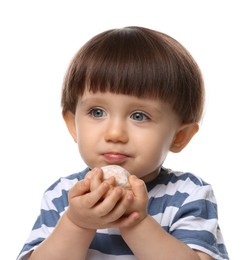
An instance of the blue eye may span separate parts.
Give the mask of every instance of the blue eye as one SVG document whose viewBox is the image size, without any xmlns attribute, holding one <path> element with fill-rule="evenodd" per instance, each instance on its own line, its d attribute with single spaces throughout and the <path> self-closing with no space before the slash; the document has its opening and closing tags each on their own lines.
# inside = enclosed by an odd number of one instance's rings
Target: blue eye
<svg viewBox="0 0 249 260">
<path fill-rule="evenodd" d="M 135 112 L 137 113 L 133 113 L 131 116 L 131 118 L 137 121 L 145 121 L 149 119 L 149 117 L 143 113 L 139 112 Z"/>
<path fill-rule="evenodd" d="M 98 118 L 105 116 L 106 114 L 102 109 L 98 108 L 95 108 L 91 110 L 90 113 L 91 116 Z"/>
</svg>

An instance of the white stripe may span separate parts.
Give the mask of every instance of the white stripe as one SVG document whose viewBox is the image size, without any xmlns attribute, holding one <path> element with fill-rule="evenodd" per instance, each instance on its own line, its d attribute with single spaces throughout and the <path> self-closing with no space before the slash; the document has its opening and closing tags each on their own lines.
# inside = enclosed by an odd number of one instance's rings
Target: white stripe
<svg viewBox="0 0 249 260">
<path fill-rule="evenodd" d="M 225 259 L 221 257 L 213 252 L 209 250 L 204 247 L 194 244 L 188 244 L 189 247 L 193 249 L 201 251 L 209 255 L 215 259 L 216 260 L 223 260 Z"/>
<path fill-rule="evenodd" d="M 100 234 L 104 234 L 115 235 L 120 235 L 120 231 L 116 228 L 110 228 L 108 229 L 99 229 L 96 231 Z"/>
<path fill-rule="evenodd" d="M 86 259 L 97 260 L 128 260 L 134 260 L 136 259 L 135 256 L 131 255 L 109 255 L 101 253 L 98 251 L 91 249 L 89 249 L 88 252 Z"/>
<path fill-rule="evenodd" d="M 54 229 L 54 227 L 47 227 L 46 225 L 42 225 L 39 229 L 36 229 L 31 231 L 30 235 L 27 240 L 26 243 L 30 243 L 32 241 L 37 239 L 38 238 L 46 238 L 51 234 Z"/>
<path fill-rule="evenodd" d="M 75 179 L 71 180 L 65 178 L 61 178 L 57 185 L 55 186 L 53 190 L 49 190 L 45 192 L 41 203 L 41 209 L 46 210 L 57 210 L 52 202 L 53 199 L 58 198 L 62 196 L 62 191 L 64 190 L 68 190 L 79 180 Z"/>
<path fill-rule="evenodd" d="M 187 204 L 187 203 L 203 199 L 207 200 L 215 204 L 217 204 L 212 188 L 210 185 L 206 185 L 208 186 L 202 186 L 198 187 L 198 186 L 189 194 L 191 195 L 187 197 L 183 205 Z"/>
<path fill-rule="evenodd" d="M 190 217 L 181 218 L 170 227 L 170 231 L 172 231 L 176 229 L 183 229 L 197 231 L 207 231 L 211 232 L 216 238 L 217 234 L 216 232 L 217 230 L 217 219 L 204 219 L 199 217 L 189 216 Z"/>
<path fill-rule="evenodd" d="M 77 179 L 70 180 L 66 178 L 61 178 L 60 180 L 54 188 L 55 189 L 46 191 L 45 195 L 52 199 L 61 197 L 62 195 L 62 190 L 68 190 L 79 180 Z"/>
<path fill-rule="evenodd" d="M 167 184 L 159 184 L 149 192 L 149 195 L 157 198 L 165 195 L 165 193 L 168 195 L 174 195 L 177 191 L 181 193 L 186 193 L 190 194 L 195 188 L 200 187 L 194 183 L 190 180 L 186 179 L 188 180 L 179 180 L 175 183 L 170 182 Z"/>
<path fill-rule="evenodd" d="M 149 193 L 149 197 L 151 197 L 158 198 L 166 195 L 170 195 L 173 196 L 176 192 L 185 193 L 189 194 L 190 195 L 186 200 L 184 203 L 185 204 L 193 201 L 192 195 L 194 196 L 194 200 L 205 199 L 210 201 L 216 204 L 216 200 L 213 193 L 212 186 L 208 185 L 203 186 L 199 186 L 195 184 L 191 181 L 187 181 L 179 180 L 175 183 L 168 183 L 167 185 L 163 184 L 157 185 L 155 189 L 152 189 Z"/>
</svg>

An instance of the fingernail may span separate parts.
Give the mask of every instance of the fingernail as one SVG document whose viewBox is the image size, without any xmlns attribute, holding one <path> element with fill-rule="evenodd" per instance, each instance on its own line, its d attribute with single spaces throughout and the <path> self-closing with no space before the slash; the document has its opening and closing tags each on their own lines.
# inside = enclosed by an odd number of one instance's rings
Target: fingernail
<svg viewBox="0 0 249 260">
<path fill-rule="evenodd" d="M 92 173 L 98 173 L 99 172 L 99 168 L 95 167 L 95 169 L 94 167 L 92 171 L 94 172 Z"/>
</svg>

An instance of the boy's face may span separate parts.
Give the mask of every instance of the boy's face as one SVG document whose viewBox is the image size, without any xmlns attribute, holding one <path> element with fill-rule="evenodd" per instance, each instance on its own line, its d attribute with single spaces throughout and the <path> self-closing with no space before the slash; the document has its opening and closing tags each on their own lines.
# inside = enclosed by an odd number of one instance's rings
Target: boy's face
<svg viewBox="0 0 249 260">
<path fill-rule="evenodd" d="M 75 115 L 68 111 L 64 117 L 70 132 L 78 146 L 81 156 L 86 164 L 91 168 L 112 164 L 116 164 L 125 168 L 131 173 L 147 182 L 155 178 L 170 149 L 176 134 L 180 127 L 179 119 L 168 104 L 163 103 L 159 101 L 120 94 L 113 94 L 109 92 L 103 93 L 99 92 L 93 93 L 86 91 L 83 96 L 79 98 Z"/>
</svg>

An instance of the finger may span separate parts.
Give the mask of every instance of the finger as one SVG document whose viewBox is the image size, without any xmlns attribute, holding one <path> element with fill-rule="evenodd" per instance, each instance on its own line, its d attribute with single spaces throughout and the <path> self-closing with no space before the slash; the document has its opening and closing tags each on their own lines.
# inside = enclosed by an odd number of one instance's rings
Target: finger
<svg viewBox="0 0 249 260">
<path fill-rule="evenodd" d="M 111 176 L 110 178 L 106 179 L 104 178 L 104 174 L 102 169 L 97 167 L 95 167 L 95 168 L 86 174 L 86 178 L 88 178 L 98 180 L 99 183 L 104 181 L 104 180 L 108 182 L 110 185 L 114 186 L 115 184 L 115 177 Z"/>
<path fill-rule="evenodd" d="M 103 172 L 101 168 L 94 168 L 94 169 L 91 173 L 91 177 L 90 190 L 93 191 L 97 189 L 103 181 L 105 181 L 110 184 L 109 185 L 113 187 L 115 184 L 115 178 L 113 177 L 109 178 L 105 180 L 104 180 L 103 176 Z"/>
<path fill-rule="evenodd" d="M 68 193 L 68 197 L 71 198 L 75 197 L 80 196 L 90 191 L 90 181 L 88 179 L 84 180 L 86 179 L 78 181 L 71 189 L 70 189 Z"/>
<path fill-rule="evenodd" d="M 110 189 L 110 185 L 106 182 L 102 182 L 97 189 L 86 194 L 84 195 L 86 196 L 82 197 L 82 202 L 87 208 L 91 208 L 97 204 L 98 203 L 102 201 L 103 201 L 104 196 L 108 191 Z"/>
<path fill-rule="evenodd" d="M 128 215 L 124 216 L 120 218 L 114 222 L 112 223 L 113 227 L 124 228 L 131 227 L 135 225 L 139 219 L 140 217 L 138 212 L 133 212 Z"/>
<path fill-rule="evenodd" d="M 96 168 L 94 168 L 88 172 L 85 176 L 85 178 L 92 179 L 95 174 L 99 171 L 100 171 L 100 168 L 94 167 Z"/>
<path fill-rule="evenodd" d="M 85 176 L 84 179 L 91 179 L 93 175 L 93 170 L 89 171 Z"/>
<path fill-rule="evenodd" d="M 111 186 L 115 186 L 116 182 L 115 178 L 116 177 L 113 176 L 109 177 L 109 178 L 104 181 L 107 181 Z"/>
<path fill-rule="evenodd" d="M 129 207 L 134 199 L 132 193 L 127 193 L 124 189 L 120 187 L 116 187 L 113 191 L 105 200 L 103 204 L 104 207 L 105 205 L 105 218 L 106 222 L 113 222 L 115 221 L 124 215 L 126 211 Z"/>
<path fill-rule="evenodd" d="M 103 178 L 103 174 L 100 168 L 94 168 L 91 172 L 91 177 L 90 190 L 93 191 L 99 187 L 102 182 Z"/>
<path fill-rule="evenodd" d="M 108 215 L 116 206 L 117 204 L 121 199 L 123 195 L 123 189 L 119 187 L 115 187 L 115 188 L 108 191 L 108 196 L 105 196 L 104 199 L 101 204 L 98 205 L 98 208 L 95 209 L 98 211 L 99 216 L 103 217 L 104 216 Z"/>
<path fill-rule="evenodd" d="M 129 181 L 131 185 L 131 187 L 135 197 L 140 198 L 147 198 L 148 195 L 145 183 L 144 182 L 144 181 L 138 178 L 134 175 L 130 175 L 132 176 L 129 176 Z"/>
<path fill-rule="evenodd" d="M 108 177 L 110 178 L 106 178 L 104 177 L 104 173 L 102 169 L 103 168 L 99 168 L 99 169 L 102 173 L 102 180 L 103 180 L 107 181 L 110 185 L 115 186 L 116 181 L 114 176 Z"/>
</svg>

